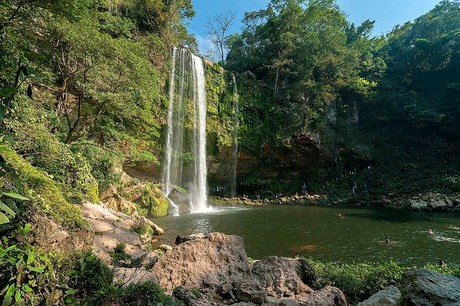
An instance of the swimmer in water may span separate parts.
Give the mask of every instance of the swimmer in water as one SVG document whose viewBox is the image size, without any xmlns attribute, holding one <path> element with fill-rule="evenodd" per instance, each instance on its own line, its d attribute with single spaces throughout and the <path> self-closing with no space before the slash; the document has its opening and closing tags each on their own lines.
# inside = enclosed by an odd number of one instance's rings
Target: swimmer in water
<svg viewBox="0 0 460 306">
<path fill-rule="evenodd" d="M 427 233 L 431 235 L 434 234 L 433 230 L 432 229 L 428 229 Z"/>
<path fill-rule="evenodd" d="M 386 245 L 390 245 L 394 242 L 392 241 L 391 240 L 387 238 L 385 241 Z"/>
</svg>

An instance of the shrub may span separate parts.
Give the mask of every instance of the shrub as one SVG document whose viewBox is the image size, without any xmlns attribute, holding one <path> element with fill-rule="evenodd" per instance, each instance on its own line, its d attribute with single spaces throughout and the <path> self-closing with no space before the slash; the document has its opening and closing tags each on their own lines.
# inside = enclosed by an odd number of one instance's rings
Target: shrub
<svg viewBox="0 0 460 306">
<path fill-rule="evenodd" d="M 30 229 L 30 224 L 23 227 L 19 227 L 10 237 L 3 236 L 0 242 L 0 301 L 3 306 L 18 305 L 55 305 L 75 294 L 76 290 L 69 287 L 69 283 L 66 281 L 67 275 L 64 262 L 60 256 L 44 252 L 26 242 L 21 242 Z M 16 239 L 12 236 L 20 238 Z"/>
<path fill-rule="evenodd" d="M 426 269 L 434 271 L 439 273 L 446 274 L 454 276 L 458 278 L 460 278 L 460 266 L 440 265 L 431 264 L 427 264 L 423 267 Z"/>
<path fill-rule="evenodd" d="M 75 264 L 73 268 L 69 273 L 71 287 L 77 288 L 86 295 L 94 294 L 104 286 L 112 284 L 113 273 L 101 260 L 90 252 L 88 252 L 78 255 L 76 259 L 74 260 Z"/>
<path fill-rule="evenodd" d="M 305 260 L 307 267 L 311 268 L 316 279 L 316 283 L 312 287 L 323 287 L 327 285 L 333 285 L 341 289 L 347 298 L 347 301 L 352 304 L 365 300 L 386 286 L 390 284 L 399 282 L 405 269 L 393 261 L 378 263 L 372 263 L 368 262 L 348 264 L 338 263 L 322 263 L 308 259 Z"/>
<path fill-rule="evenodd" d="M 142 260 L 139 258 L 135 258 L 125 252 L 126 245 L 123 243 L 118 243 L 113 252 L 110 253 L 110 254 L 112 258 L 112 262 L 114 266 L 131 268 L 136 267 L 140 267 L 141 265 Z"/>
<path fill-rule="evenodd" d="M 169 306 L 180 305 L 165 294 L 161 288 L 151 281 L 138 284 L 131 284 L 125 287 L 121 285 L 113 285 L 105 286 L 98 291 L 96 295 L 86 300 L 81 304 L 88 305 L 95 305 L 108 306 L 112 305 L 127 306 L 155 306 L 160 305 Z"/>
<path fill-rule="evenodd" d="M 93 142 L 89 141 L 83 141 L 72 144 L 72 150 L 81 154 L 85 157 L 90 166 L 92 175 L 98 182 L 100 188 L 104 189 L 112 184 L 117 185 L 120 183 L 121 175 L 121 164 L 123 163 L 124 157 L 122 153 L 118 151 L 100 147 L 100 146 Z"/>
</svg>

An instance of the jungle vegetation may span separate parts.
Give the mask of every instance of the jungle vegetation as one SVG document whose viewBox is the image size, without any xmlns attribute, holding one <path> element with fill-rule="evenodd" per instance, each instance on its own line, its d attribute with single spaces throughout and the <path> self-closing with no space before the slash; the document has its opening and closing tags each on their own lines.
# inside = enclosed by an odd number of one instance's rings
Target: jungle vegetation
<svg viewBox="0 0 460 306">
<path fill-rule="evenodd" d="M 64 259 L 38 249 L 25 239 L 30 230 L 29 216 L 37 209 L 52 217 L 67 230 L 84 229 L 87 225 L 74 206 L 85 200 L 98 201 L 99 193 L 109 186 L 120 184 L 122 166 L 139 163 L 160 164 L 163 151 L 169 65 L 172 46 L 185 47 L 198 53 L 195 38 L 187 32 L 186 21 L 194 15 L 192 0 L 6 0 L 0 2 L 0 188 L 0 294 L 4 305 L 35 297 L 37 304 L 52 300 L 50 288 L 59 288 L 62 299 L 72 303 L 84 293 L 93 301 L 103 297 L 130 298 L 140 292 L 157 296 L 157 302 L 171 303 L 158 288 L 150 284 L 125 291 L 106 283 L 110 273 L 92 254 L 78 254 L 72 259 Z M 219 64 L 236 75 L 239 91 L 240 149 L 263 160 L 266 146 L 278 151 L 289 148 L 294 137 L 307 136 L 334 155 L 336 163 L 332 165 L 317 163 L 316 168 L 329 167 L 344 171 L 340 153 L 343 148 L 349 148 L 376 163 L 378 171 L 372 181 L 381 192 L 460 191 L 460 35 L 460 0 L 444 0 L 426 14 L 395 28 L 384 36 L 372 37 L 373 20 L 357 25 L 349 22 L 334 0 L 271 0 L 266 9 L 245 13 L 243 32 L 226 37 L 227 57 Z M 224 92 L 230 82 L 228 76 L 215 77 L 218 70 L 209 68 L 208 110 L 211 139 L 210 154 L 215 154 L 231 146 L 231 99 Z M 93 295 L 85 289 L 92 286 L 84 274 L 88 271 L 101 275 Z"/>
</svg>

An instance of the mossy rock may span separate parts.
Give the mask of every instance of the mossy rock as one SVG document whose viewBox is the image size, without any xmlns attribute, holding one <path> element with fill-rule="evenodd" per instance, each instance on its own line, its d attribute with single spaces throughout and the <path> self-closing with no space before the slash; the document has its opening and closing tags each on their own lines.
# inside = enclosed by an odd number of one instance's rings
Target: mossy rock
<svg viewBox="0 0 460 306">
<path fill-rule="evenodd" d="M 153 208 L 152 210 L 152 214 L 154 217 L 158 217 L 165 216 L 168 214 L 169 203 L 167 199 L 161 194 L 160 197 L 154 198 L 156 202 L 156 204 Z"/>
<path fill-rule="evenodd" d="M 70 204 L 63 195 L 61 186 L 50 178 L 47 173 L 34 167 L 7 145 L 0 144 L 0 154 L 4 159 L 18 174 L 30 190 L 32 194 L 28 196 L 37 202 L 41 210 L 49 215 L 58 223 L 67 228 L 85 228 L 89 226 L 87 222 L 82 216 L 81 211 L 77 205 Z"/>
<path fill-rule="evenodd" d="M 168 215 L 169 202 L 164 196 L 160 189 L 154 185 L 150 183 L 144 183 L 131 188 L 127 191 L 127 195 L 129 200 L 135 202 L 137 206 L 138 214 L 149 217 L 162 217 Z"/>
</svg>

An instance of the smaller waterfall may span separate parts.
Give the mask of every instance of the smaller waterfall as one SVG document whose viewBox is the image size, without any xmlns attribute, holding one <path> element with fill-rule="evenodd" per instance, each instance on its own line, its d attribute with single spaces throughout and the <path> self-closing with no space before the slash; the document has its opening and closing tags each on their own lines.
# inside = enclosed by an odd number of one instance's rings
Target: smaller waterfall
<svg viewBox="0 0 460 306">
<path fill-rule="evenodd" d="M 239 120 L 239 100 L 237 86 L 236 77 L 232 72 L 233 92 L 233 110 L 232 114 L 233 118 L 232 119 L 234 127 L 233 136 L 234 140 L 233 163 L 233 173 L 231 185 L 231 196 L 234 197 L 236 196 L 237 182 L 237 172 L 238 156 L 239 144 L 238 140 Z"/>
</svg>

